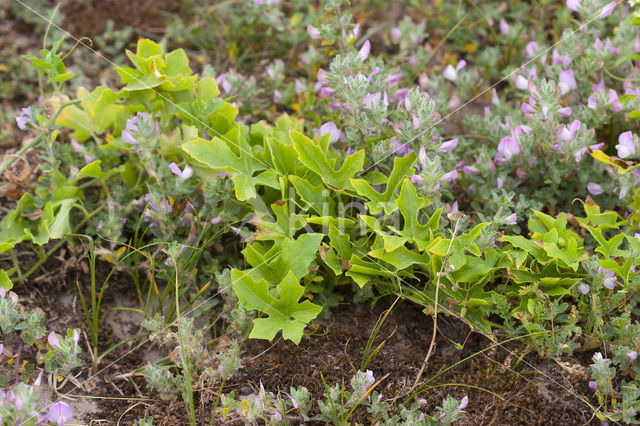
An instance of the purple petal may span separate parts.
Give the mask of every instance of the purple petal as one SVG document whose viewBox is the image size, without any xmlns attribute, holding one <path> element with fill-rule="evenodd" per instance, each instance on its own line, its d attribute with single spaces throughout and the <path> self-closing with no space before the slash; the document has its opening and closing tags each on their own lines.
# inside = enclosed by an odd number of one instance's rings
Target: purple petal
<svg viewBox="0 0 640 426">
<path fill-rule="evenodd" d="M 562 96 L 572 90 L 576 89 L 577 83 L 574 74 L 572 70 L 565 70 L 560 72 L 559 77 L 559 81 L 558 86 L 560 89 Z"/>
<path fill-rule="evenodd" d="M 360 58 L 361 61 L 365 61 L 369 55 L 371 47 L 371 44 L 369 40 L 366 40 L 362 46 L 358 54 Z"/>
<path fill-rule="evenodd" d="M 615 1 L 611 1 L 611 2 L 604 6 L 600 13 L 598 17 L 600 19 L 607 17 L 611 15 L 615 9 L 617 2 Z"/>
<path fill-rule="evenodd" d="M 319 133 L 321 137 L 327 134 L 330 134 L 329 143 L 335 143 L 343 138 L 342 132 L 337 128 L 336 124 L 330 121 L 330 122 L 325 123 L 319 128 Z"/>
<path fill-rule="evenodd" d="M 316 40 L 320 38 L 320 32 L 317 28 L 310 24 L 308 24 L 307 27 L 307 32 L 310 38 L 314 40 Z"/>
<path fill-rule="evenodd" d="M 466 408 L 468 404 L 468 396 L 464 396 L 458 408 L 460 410 L 462 410 Z"/>
<path fill-rule="evenodd" d="M 50 407 L 48 417 L 48 421 L 57 423 L 61 426 L 64 425 L 64 422 L 72 418 L 73 413 L 71 407 L 62 401 L 58 401 Z"/>
<path fill-rule="evenodd" d="M 443 143 L 437 150 L 437 151 L 442 152 L 448 152 L 456 148 L 458 144 L 458 139 L 456 138 L 443 142 Z"/>
<path fill-rule="evenodd" d="M 515 225 L 517 222 L 517 217 L 516 213 L 514 213 L 510 215 L 505 219 L 505 224 L 511 225 Z"/>
<path fill-rule="evenodd" d="M 55 332 L 52 331 L 48 336 L 47 340 L 49 344 L 53 347 L 57 349 L 61 349 L 58 338 Z"/>
<path fill-rule="evenodd" d="M 567 0 L 566 3 L 567 8 L 568 8 L 572 11 L 577 12 L 581 0 Z"/>
<path fill-rule="evenodd" d="M 635 155 L 636 151 L 635 144 L 633 140 L 632 134 L 631 130 L 623 133 L 619 137 L 619 143 L 620 144 L 616 145 L 618 156 L 621 158 L 626 158 Z"/>
<path fill-rule="evenodd" d="M 604 191 L 602 187 L 598 184 L 597 183 L 589 182 L 587 185 L 587 191 L 593 195 L 599 195 L 603 193 Z"/>
<path fill-rule="evenodd" d="M 590 289 L 590 287 L 588 284 L 584 283 L 583 283 L 578 286 L 578 290 L 581 294 L 585 295 L 589 293 Z"/>
</svg>

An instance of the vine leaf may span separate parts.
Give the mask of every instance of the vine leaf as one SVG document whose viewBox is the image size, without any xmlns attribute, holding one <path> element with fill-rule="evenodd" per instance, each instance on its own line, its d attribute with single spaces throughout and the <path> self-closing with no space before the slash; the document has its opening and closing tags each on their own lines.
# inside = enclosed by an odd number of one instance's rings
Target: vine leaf
<svg viewBox="0 0 640 426">
<path fill-rule="evenodd" d="M 350 182 L 350 178 L 363 170 L 364 158 L 365 154 L 363 150 L 358 151 L 346 158 L 342 166 L 339 170 L 335 170 L 335 159 L 328 159 L 320 144 L 316 144 L 310 139 L 301 133 L 295 130 L 290 130 L 290 137 L 293 145 L 299 157 L 301 163 L 320 176 L 327 185 L 338 190 L 353 189 Z"/>
<path fill-rule="evenodd" d="M 233 288 L 241 303 L 249 309 L 254 309 L 266 314 L 269 318 L 259 318 L 254 321 L 254 325 L 249 337 L 261 339 L 272 340 L 281 329 L 283 338 L 298 344 L 302 337 L 305 326 L 322 311 L 322 307 L 314 304 L 308 300 L 298 303 L 304 292 L 304 287 L 300 285 L 293 272 L 289 272 L 277 286 L 277 298 L 269 292 L 269 286 L 263 278 L 256 282 L 247 271 L 232 270 L 231 275 L 233 283 Z"/>
</svg>

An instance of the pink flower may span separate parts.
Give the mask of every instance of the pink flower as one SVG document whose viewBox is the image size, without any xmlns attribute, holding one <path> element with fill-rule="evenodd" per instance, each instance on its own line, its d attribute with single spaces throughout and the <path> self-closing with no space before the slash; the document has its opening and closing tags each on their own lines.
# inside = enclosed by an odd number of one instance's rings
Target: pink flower
<svg viewBox="0 0 640 426">
<path fill-rule="evenodd" d="M 528 86 L 528 79 L 523 76 L 519 74 L 515 77 L 515 86 L 520 90 L 527 90 Z"/>
<path fill-rule="evenodd" d="M 587 191 L 593 195 L 599 195 L 603 193 L 604 191 L 602 187 L 598 184 L 597 183 L 589 182 L 587 185 Z"/>
<path fill-rule="evenodd" d="M 416 174 L 415 174 L 411 176 L 411 179 L 410 179 L 413 184 L 420 185 L 424 184 L 424 180 L 420 175 Z"/>
<path fill-rule="evenodd" d="M 535 56 L 535 50 L 536 50 L 538 46 L 536 41 L 531 41 L 526 45 L 525 50 L 525 51 L 529 57 L 531 57 Z"/>
<path fill-rule="evenodd" d="M 588 294 L 590 290 L 590 286 L 589 285 L 585 283 L 581 283 L 578 287 L 578 291 L 582 294 L 584 295 Z"/>
<path fill-rule="evenodd" d="M 577 89 L 577 83 L 574 74 L 572 70 L 565 70 L 560 72 L 559 77 L 559 81 L 558 86 L 560 89 L 562 95 L 566 94 L 571 90 Z"/>
<path fill-rule="evenodd" d="M 505 136 L 498 145 L 498 150 L 496 156 L 496 160 L 508 161 L 512 156 L 520 154 L 520 147 L 518 141 L 514 137 L 510 136 Z"/>
<path fill-rule="evenodd" d="M 316 40 L 320 38 L 320 32 L 317 28 L 310 24 L 308 24 L 307 27 L 307 32 L 310 38 L 314 40 Z"/>
<path fill-rule="evenodd" d="M 437 150 L 437 151 L 442 152 L 448 152 L 456 148 L 458 144 L 458 139 L 456 138 L 443 142 L 443 143 Z"/>
<path fill-rule="evenodd" d="M 571 116 L 572 112 L 572 108 L 570 107 L 564 107 L 557 110 L 558 114 L 559 114 L 564 117 L 568 117 Z"/>
<path fill-rule="evenodd" d="M 48 342 L 53 348 L 60 349 L 61 347 L 57 336 L 55 332 L 52 331 L 48 336 L 47 341 L 48 339 Z"/>
<path fill-rule="evenodd" d="M 369 55 L 371 47 L 371 44 L 369 40 L 366 40 L 362 46 L 358 53 L 359 56 L 361 61 L 365 61 Z"/>
<path fill-rule="evenodd" d="M 442 176 L 440 180 L 444 181 L 448 181 L 451 182 L 458 178 L 458 173 L 455 169 L 451 171 L 446 173 Z"/>
<path fill-rule="evenodd" d="M 629 352 L 628 351 L 627 356 L 631 362 L 635 361 L 637 357 L 638 354 L 637 351 L 633 350 Z"/>
<path fill-rule="evenodd" d="M 468 403 L 468 396 L 464 396 L 461 401 L 460 406 L 459 404 L 458 410 L 463 410 L 467 407 Z"/>
<path fill-rule="evenodd" d="M 561 127 L 557 134 L 558 138 L 564 141 L 571 141 L 576 133 L 580 128 L 581 124 L 580 120 L 575 120 L 570 124 L 569 128 L 565 127 L 566 126 Z"/>
<path fill-rule="evenodd" d="M 401 32 L 399 28 L 395 27 L 392 27 L 390 31 L 390 36 L 392 41 L 397 41 L 399 40 L 401 36 Z"/>
<path fill-rule="evenodd" d="M 24 131 L 27 130 L 27 123 L 33 123 L 33 116 L 30 108 L 22 108 L 20 113 L 16 118 L 16 123 L 19 129 Z"/>
<path fill-rule="evenodd" d="M 529 103 L 523 102 L 521 106 L 521 109 L 523 113 L 528 114 L 534 114 L 537 112 L 535 108 L 531 105 Z"/>
<path fill-rule="evenodd" d="M 48 417 L 48 421 L 58 423 L 59 426 L 63 426 L 65 422 L 71 418 L 73 414 L 71 407 L 63 401 L 59 401 L 50 406 Z"/>
<path fill-rule="evenodd" d="M 180 178 L 180 180 L 184 181 L 189 178 L 193 175 L 194 171 L 189 165 L 185 165 L 184 170 L 181 170 L 178 165 L 174 162 L 172 162 L 169 166 L 171 172 Z"/>
<path fill-rule="evenodd" d="M 462 60 L 457 64 L 455 70 L 452 65 L 447 65 L 443 73 L 445 79 L 447 79 L 451 81 L 455 81 L 457 79 L 458 73 L 458 72 L 466 66 L 466 61 Z"/>
<path fill-rule="evenodd" d="M 604 6 L 601 11 L 597 19 L 601 19 L 610 16 L 613 12 L 616 6 L 616 1 L 611 1 L 611 2 Z"/>
<path fill-rule="evenodd" d="M 593 389 L 597 389 L 597 382 L 595 381 L 589 381 L 588 384 L 589 388 Z"/>
<path fill-rule="evenodd" d="M 509 26 L 505 19 L 501 19 L 499 22 L 499 29 L 501 34 L 504 35 L 508 35 L 509 33 Z"/>
<path fill-rule="evenodd" d="M 635 144 L 633 140 L 632 131 L 627 131 L 619 135 L 619 143 L 616 147 L 619 158 L 626 158 L 632 156 L 636 154 L 636 149 Z"/>
<path fill-rule="evenodd" d="M 327 134 L 330 135 L 329 139 L 329 143 L 334 143 L 344 138 L 342 132 L 337 128 L 336 124 L 330 121 L 323 124 L 319 129 L 319 133 L 321 137 Z"/>
<path fill-rule="evenodd" d="M 568 8 L 572 11 L 577 12 L 581 0 L 567 0 L 566 3 L 567 8 Z"/>
</svg>

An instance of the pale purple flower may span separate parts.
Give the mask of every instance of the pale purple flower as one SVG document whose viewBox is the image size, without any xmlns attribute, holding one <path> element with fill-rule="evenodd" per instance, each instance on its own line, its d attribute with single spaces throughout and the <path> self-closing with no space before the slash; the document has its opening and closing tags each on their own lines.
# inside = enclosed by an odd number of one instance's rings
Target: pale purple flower
<svg viewBox="0 0 640 426">
<path fill-rule="evenodd" d="M 528 42 L 525 48 L 525 51 L 528 56 L 531 57 L 535 56 L 535 52 L 538 46 L 536 41 L 532 41 Z"/>
<path fill-rule="evenodd" d="M 571 141 L 574 137 L 575 133 L 580 129 L 581 125 L 580 120 L 575 120 L 569 125 L 568 129 L 566 126 L 562 126 L 559 130 L 557 134 L 558 138 L 564 141 Z"/>
<path fill-rule="evenodd" d="M 185 165 L 184 169 L 182 171 L 179 167 L 175 162 L 171 162 L 169 166 L 171 172 L 180 178 L 180 180 L 184 181 L 189 178 L 194 174 L 194 170 L 189 165 Z"/>
<path fill-rule="evenodd" d="M 395 27 L 392 27 L 390 31 L 390 36 L 392 41 L 397 41 L 399 40 L 401 36 L 401 32 L 399 28 Z"/>
<path fill-rule="evenodd" d="M 326 71 L 321 68 L 317 70 L 317 81 L 322 85 L 327 85 L 329 84 L 328 75 Z"/>
<path fill-rule="evenodd" d="M 577 12 L 580 4 L 581 0 L 567 0 L 566 3 L 567 8 L 568 8 L 572 11 Z"/>
<path fill-rule="evenodd" d="M 400 143 L 394 135 L 393 137 L 389 139 L 389 146 L 392 151 L 392 154 L 397 154 L 402 156 L 406 156 L 407 155 L 412 151 L 408 143 Z"/>
<path fill-rule="evenodd" d="M 476 166 L 469 166 L 465 165 L 462 169 L 463 173 L 468 175 L 471 174 L 475 173 L 479 171 Z"/>
<path fill-rule="evenodd" d="M 467 64 L 465 60 L 461 60 L 457 65 L 455 68 L 451 65 L 447 65 L 447 66 L 443 72 L 443 74 L 444 78 L 454 82 L 457 78 L 459 71 L 464 68 Z"/>
<path fill-rule="evenodd" d="M 590 290 L 590 286 L 589 285 L 585 283 L 581 283 L 577 288 L 579 292 L 583 295 L 584 295 L 588 294 Z"/>
<path fill-rule="evenodd" d="M 299 405 L 297 401 L 290 395 L 288 395 L 288 396 L 291 401 L 294 408 L 297 409 Z"/>
<path fill-rule="evenodd" d="M 155 130 L 155 137 L 158 137 L 160 130 L 157 123 L 153 123 L 153 131 L 151 128 L 151 123 L 153 122 L 153 118 L 150 113 L 138 112 L 135 116 L 127 120 L 125 130 L 122 130 L 121 135 L 124 142 L 131 144 L 137 144 L 139 141 L 135 138 L 141 136 L 144 138 L 149 138 L 153 136 L 152 134 Z M 142 135 L 138 134 L 142 132 Z"/>
<path fill-rule="evenodd" d="M 564 117 L 567 117 L 571 116 L 572 112 L 572 108 L 570 107 L 563 107 L 557 110 L 558 114 Z"/>
<path fill-rule="evenodd" d="M 587 102 L 587 107 L 590 109 L 596 109 L 597 107 L 597 101 L 595 97 L 596 96 L 589 96 Z"/>
<path fill-rule="evenodd" d="M 467 407 L 468 403 L 468 396 L 464 396 L 461 401 L 460 406 L 459 404 L 458 410 L 463 410 Z"/>
<path fill-rule="evenodd" d="M 374 75 L 379 74 L 381 70 L 380 68 L 376 66 L 368 76 L 367 79 L 367 83 L 370 83 Z"/>
<path fill-rule="evenodd" d="M 444 181 L 448 181 L 451 182 L 458 178 L 458 173 L 455 169 L 451 171 L 446 173 L 442 176 L 440 180 Z"/>
<path fill-rule="evenodd" d="M 276 89 L 273 94 L 272 99 L 272 100 L 274 103 L 278 103 L 281 101 L 282 97 L 281 93 L 280 91 Z"/>
<path fill-rule="evenodd" d="M 589 182 L 587 185 L 587 191 L 593 195 L 599 195 L 603 193 L 604 191 L 602 187 L 598 184 L 593 182 Z"/>
<path fill-rule="evenodd" d="M 57 336 L 55 332 L 52 331 L 48 336 L 47 340 L 50 345 L 54 348 L 59 349 L 61 349 L 61 347 Z"/>
<path fill-rule="evenodd" d="M 506 217 L 505 222 L 505 224 L 511 225 L 515 225 L 517 222 L 517 217 L 516 213 L 514 213 Z"/>
<path fill-rule="evenodd" d="M 611 1 L 611 2 L 604 6 L 598 16 L 598 19 L 601 19 L 607 17 L 611 15 L 615 9 L 616 5 L 616 1 Z"/>
<path fill-rule="evenodd" d="M 521 109 L 523 113 L 528 114 L 534 114 L 537 112 L 535 108 L 531 105 L 529 103 L 523 102 L 521 106 Z"/>
<path fill-rule="evenodd" d="M 282 420 L 282 416 L 278 410 L 276 410 L 274 414 L 274 420 L 279 422 L 280 421 Z"/>
<path fill-rule="evenodd" d="M 632 131 L 627 131 L 619 135 L 619 143 L 616 147 L 619 158 L 626 158 L 632 156 L 636 154 L 636 149 L 635 144 L 633 140 Z"/>
<path fill-rule="evenodd" d="M 215 225 L 221 222 L 223 220 L 219 217 L 214 217 L 216 218 L 211 219 L 211 224 L 214 225 Z"/>
<path fill-rule="evenodd" d="M 59 401 L 50 406 L 48 417 L 48 421 L 57 423 L 59 426 L 63 426 L 65 422 L 71 418 L 73 414 L 71 407 L 63 401 Z"/>
<path fill-rule="evenodd" d="M 577 89 L 577 83 L 573 71 L 569 69 L 570 70 L 565 70 L 560 72 L 559 77 L 559 81 L 558 86 L 560 89 L 562 95 L 566 94 L 571 90 Z"/>
<path fill-rule="evenodd" d="M 359 36 L 360 32 L 360 25 L 358 22 L 354 27 L 351 36 L 352 38 L 356 38 Z"/>
<path fill-rule="evenodd" d="M 609 89 L 608 94 L 610 103 L 612 108 L 612 112 L 616 113 L 621 111 L 623 109 L 621 103 L 619 102 L 619 98 L 617 92 L 613 89 Z"/>
<path fill-rule="evenodd" d="M 552 53 L 552 59 L 553 63 L 557 65 L 568 66 L 573 61 L 570 57 L 562 55 L 562 56 L 558 53 L 557 49 L 554 49 Z"/>
<path fill-rule="evenodd" d="M 425 170 L 426 166 L 426 162 L 427 158 L 426 149 L 423 144 L 422 146 L 421 144 L 419 151 L 418 159 L 419 157 L 419 165 L 421 166 L 421 170 Z"/>
<path fill-rule="evenodd" d="M 320 90 L 320 95 L 324 97 L 327 97 L 335 93 L 336 89 L 329 87 L 321 87 Z"/>
<path fill-rule="evenodd" d="M 496 160 L 507 161 L 512 157 L 520 153 L 520 147 L 518 141 L 514 137 L 510 136 L 505 136 L 498 145 L 498 148 L 496 156 Z"/>
<path fill-rule="evenodd" d="M 509 26 L 505 19 L 500 19 L 499 24 L 499 30 L 502 35 L 508 35 L 509 33 Z"/>
<path fill-rule="evenodd" d="M 80 334 L 78 329 L 73 329 L 73 338 L 76 349 L 78 344 L 80 338 Z"/>
<path fill-rule="evenodd" d="M 398 72 L 388 76 L 384 81 L 392 85 L 396 85 L 401 80 L 402 76 L 402 72 Z M 375 68 L 379 70 L 379 68 L 377 67 Z"/>
<path fill-rule="evenodd" d="M 588 384 L 589 388 L 593 389 L 597 389 L 597 382 L 595 381 L 589 381 Z"/>
<path fill-rule="evenodd" d="M 4 346 L 3 343 L 0 343 L 0 355 L 2 355 L 4 350 Z"/>
<path fill-rule="evenodd" d="M 415 174 L 411 176 L 411 179 L 410 179 L 413 184 L 419 185 L 423 185 L 424 184 L 424 180 L 421 175 Z"/>
<path fill-rule="evenodd" d="M 528 86 L 528 79 L 523 76 L 519 74 L 515 76 L 515 86 L 520 90 L 527 90 Z"/>
<path fill-rule="evenodd" d="M 371 44 L 369 40 L 366 40 L 359 51 L 358 54 L 362 62 L 366 60 L 369 55 L 371 47 Z"/>
<path fill-rule="evenodd" d="M 19 129 L 24 131 L 27 130 L 27 123 L 30 123 L 29 122 L 33 123 L 33 115 L 31 109 L 28 107 L 24 107 L 26 108 L 22 108 L 20 113 L 16 118 L 16 123 Z"/>
<path fill-rule="evenodd" d="M 448 152 L 456 148 L 458 144 L 458 139 L 456 138 L 443 142 L 442 145 L 436 150 L 439 152 Z"/>
<path fill-rule="evenodd" d="M 308 24 L 307 27 L 307 32 L 310 38 L 314 40 L 316 40 L 320 38 L 320 32 L 317 28 L 310 24 Z"/>
<path fill-rule="evenodd" d="M 613 290 L 615 287 L 615 272 L 601 267 L 599 267 L 598 272 L 598 273 L 603 279 L 603 286 L 609 290 Z"/>
<path fill-rule="evenodd" d="M 324 136 L 328 133 L 330 135 L 329 139 L 329 143 L 334 143 L 345 138 L 342 133 L 338 128 L 335 123 L 330 121 L 325 123 L 320 127 L 319 132 L 320 137 Z"/>
<path fill-rule="evenodd" d="M 626 354 L 630 361 L 633 362 L 636 360 L 638 354 L 637 351 L 633 350 Z"/>
<path fill-rule="evenodd" d="M 41 385 L 41 381 L 43 373 L 44 370 L 42 369 L 41 368 L 38 376 L 33 385 L 35 387 L 39 387 Z"/>
</svg>

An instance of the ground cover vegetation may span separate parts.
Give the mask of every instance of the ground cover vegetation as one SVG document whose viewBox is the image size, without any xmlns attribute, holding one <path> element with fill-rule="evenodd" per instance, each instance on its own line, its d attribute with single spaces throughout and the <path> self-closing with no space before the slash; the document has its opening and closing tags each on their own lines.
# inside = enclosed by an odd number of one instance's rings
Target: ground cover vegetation
<svg viewBox="0 0 640 426">
<path fill-rule="evenodd" d="M 133 352 L 153 347 L 157 354 L 117 376 L 134 386 L 139 402 L 113 384 L 136 417 L 136 424 L 465 424 L 489 423 L 494 416 L 473 403 L 478 392 L 505 401 L 488 383 L 441 383 L 435 379 L 503 349 L 510 355 L 497 363 L 503 371 L 539 374 L 575 400 L 573 423 L 639 424 L 640 396 L 640 180 L 639 99 L 640 10 L 636 1 L 577 0 L 529 2 L 515 1 L 277 1 L 185 2 L 163 17 L 163 35 L 110 22 L 93 38 L 64 30 L 73 19 L 73 7 L 15 0 L 2 11 L 32 32 L 31 44 L 4 46 L 1 66 L 4 127 L 0 131 L 3 208 L 0 224 L 0 328 L 3 334 L 0 418 L 6 424 L 64 423 L 79 415 L 75 393 Z M 339 323 L 345 306 L 362 306 L 381 314 L 373 327 L 359 330 L 366 340 L 352 373 L 332 382 L 319 372 L 312 392 L 300 382 L 265 388 L 259 376 L 248 389 L 240 383 L 246 359 L 253 338 L 271 342 L 264 351 L 315 343 L 321 323 Z M 418 308 L 428 331 L 409 380 L 389 391 L 377 366 L 391 361 L 383 331 L 395 311 Z M 71 274 L 54 288 L 73 292 L 76 319 L 58 328 L 28 293 Z M 434 370 L 443 330 L 452 322 L 465 333 L 450 342 L 460 354 Z M 105 336 L 109 318 L 127 313 L 135 319 L 129 336 Z M 538 366 L 552 359 L 581 385 L 562 385 Z M 131 305 L 113 303 L 119 291 L 129 296 Z M 62 275 L 46 276 L 62 259 Z M 465 353 L 475 335 L 484 342 Z M 162 406 L 180 407 L 162 417 Z"/>
</svg>

